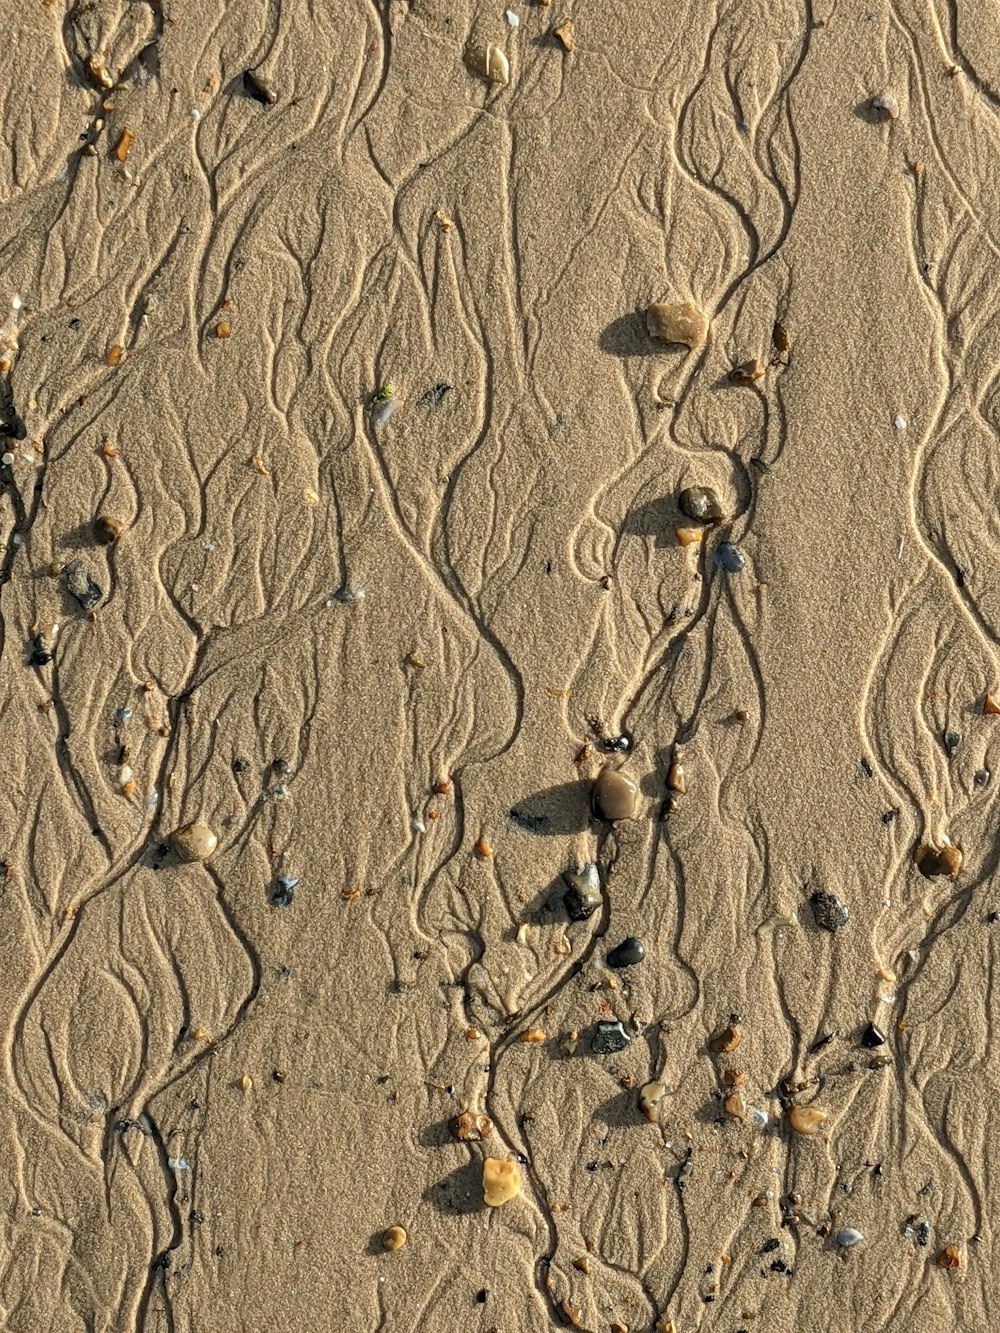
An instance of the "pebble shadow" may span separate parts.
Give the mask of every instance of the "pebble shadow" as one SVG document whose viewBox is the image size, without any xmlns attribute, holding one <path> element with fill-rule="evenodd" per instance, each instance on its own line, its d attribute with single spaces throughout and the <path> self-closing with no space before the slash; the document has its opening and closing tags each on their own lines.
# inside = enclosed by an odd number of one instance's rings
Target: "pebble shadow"
<svg viewBox="0 0 1000 1333">
<path fill-rule="evenodd" d="M 439 1212 L 448 1216 L 485 1212 L 486 1206 L 482 1197 L 482 1162 L 477 1156 L 438 1181 L 432 1182 L 422 1194 L 423 1200 L 429 1203 Z"/>
<path fill-rule="evenodd" d="M 589 784 L 579 780 L 545 789 L 528 797 L 510 810 L 509 817 L 524 831 L 540 836 L 561 836 L 585 831 L 589 824 L 590 813 Z"/>
</svg>

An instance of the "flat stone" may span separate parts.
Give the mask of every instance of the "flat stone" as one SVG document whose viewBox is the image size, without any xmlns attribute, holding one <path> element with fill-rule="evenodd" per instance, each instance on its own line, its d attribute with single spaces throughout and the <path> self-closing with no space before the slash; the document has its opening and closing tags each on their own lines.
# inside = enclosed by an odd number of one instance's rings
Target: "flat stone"
<svg viewBox="0 0 1000 1333">
<path fill-rule="evenodd" d="M 608 1055 L 617 1053 L 627 1048 L 631 1039 L 625 1030 L 621 1021 L 605 1021 L 597 1023 L 591 1041 L 591 1051 L 597 1055 Z"/>
<path fill-rule="evenodd" d="M 705 342 L 709 325 L 707 317 L 697 306 L 689 302 L 676 303 L 655 303 L 648 308 L 646 316 L 647 329 L 651 337 L 665 342 L 683 344 L 692 349 L 699 347 Z"/>
</svg>

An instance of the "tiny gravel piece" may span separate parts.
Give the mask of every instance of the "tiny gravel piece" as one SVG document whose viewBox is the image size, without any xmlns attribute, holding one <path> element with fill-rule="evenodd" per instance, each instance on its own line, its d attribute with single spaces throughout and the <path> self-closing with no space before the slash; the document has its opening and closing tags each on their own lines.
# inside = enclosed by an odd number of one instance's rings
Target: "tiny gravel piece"
<svg viewBox="0 0 1000 1333">
<path fill-rule="evenodd" d="M 942 735 L 942 741 L 945 749 L 949 757 L 954 757 L 961 743 L 961 734 L 949 730 L 945 730 Z"/>
<path fill-rule="evenodd" d="M 621 1021 L 608 1022 L 604 1021 L 596 1024 L 594 1033 L 591 1039 L 591 1049 L 594 1054 L 601 1055 L 615 1054 L 627 1048 L 630 1042 L 630 1036 L 626 1033 Z"/>
<path fill-rule="evenodd" d="M 731 574 L 739 573 L 745 568 L 746 560 L 742 553 L 731 543 L 721 543 L 713 553 L 713 559 L 716 566 L 725 572 Z"/>
<path fill-rule="evenodd" d="M 634 936 L 628 936 L 619 945 L 608 953 L 606 960 L 609 967 L 619 970 L 633 966 L 643 961 L 645 954 L 644 947 L 640 939 Z"/>
<path fill-rule="evenodd" d="M 299 882 L 297 877 L 282 875 L 277 878 L 271 899 L 272 905 L 279 907 L 287 907 L 292 903 L 295 889 Z"/>
<path fill-rule="evenodd" d="M 386 1251 L 393 1252 L 397 1251 L 405 1245 L 407 1240 L 407 1234 L 405 1230 L 402 1226 L 396 1225 L 388 1228 L 383 1234 L 383 1245 Z"/>
<path fill-rule="evenodd" d="M 849 908 L 835 894 L 818 889 L 811 895 L 810 900 L 816 925 L 834 934 L 846 925 L 850 916 Z"/>
<path fill-rule="evenodd" d="M 863 1032 L 860 1039 L 860 1044 L 867 1049 L 872 1049 L 885 1044 L 886 1038 L 884 1034 L 875 1024 L 870 1022 L 866 1027 Z"/>
</svg>

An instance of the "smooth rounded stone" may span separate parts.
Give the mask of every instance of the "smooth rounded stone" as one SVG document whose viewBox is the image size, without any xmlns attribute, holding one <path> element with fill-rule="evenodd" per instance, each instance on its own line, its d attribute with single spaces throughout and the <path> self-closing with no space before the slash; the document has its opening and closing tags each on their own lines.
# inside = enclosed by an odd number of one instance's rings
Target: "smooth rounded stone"
<svg viewBox="0 0 1000 1333">
<path fill-rule="evenodd" d="M 715 566 L 727 573 L 732 574 L 740 573 L 745 567 L 746 559 L 736 546 L 730 543 L 722 543 L 714 550 L 713 557 Z"/>
<path fill-rule="evenodd" d="M 621 1021 L 603 1021 L 597 1023 L 591 1041 L 591 1049 L 594 1054 L 601 1055 L 615 1054 L 627 1048 L 630 1042 L 630 1036 L 626 1032 Z"/>
<path fill-rule="evenodd" d="M 518 1195 L 522 1186 L 520 1169 L 516 1162 L 502 1159 L 486 1158 L 483 1164 L 482 1183 L 485 1203 L 491 1207 L 501 1206 Z"/>
<path fill-rule="evenodd" d="M 112 516 L 108 515 L 101 515 L 95 519 L 93 530 L 96 540 L 103 545 L 113 544 L 120 536 L 123 529 L 120 521 Z"/>
<path fill-rule="evenodd" d="M 917 866 L 921 874 L 928 879 L 946 876 L 954 880 L 957 876 L 962 865 L 963 855 L 960 849 L 947 843 L 939 849 L 930 844 L 922 844 L 918 850 L 915 857 Z"/>
<path fill-rule="evenodd" d="M 793 1105 L 788 1112 L 788 1122 L 793 1131 L 799 1135 L 811 1137 L 818 1134 L 822 1125 L 827 1119 L 827 1113 L 814 1106 Z"/>
<path fill-rule="evenodd" d="M 834 934 L 846 925 L 850 916 L 849 908 L 835 894 L 822 890 L 817 890 L 810 897 L 810 902 L 817 925 Z"/>
<path fill-rule="evenodd" d="M 701 528 L 681 526 L 675 527 L 675 535 L 680 546 L 685 547 L 697 544 L 701 542 L 703 533 Z"/>
<path fill-rule="evenodd" d="M 382 1241 L 384 1249 L 389 1252 L 394 1252 L 400 1250 L 406 1244 L 407 1238 L 407 1234 L 404 1228 L 398 1225 L 395 1225 L 388 1228 L 383 1234 Z"/>
<path fill-rule="evenodd" d="M 610 823 L 635 817 L 638 795 L 638 784 L 618 770 L 604 767 L 593 784 L 593 806 L 596 813 L 603 819 Z"/>
<path fill-rule="evenodd" d="M 642 941 L 634 936 L 628 936 L 619 945 L 608 953 L 606 960 L 608 967 L 619 970 L 633 966 L 642 962 L 645 956 L 645 950 Z"/>
<path fill-rule="evenodd" d="M 726 514 L 715 490 L 709 487 L 694 486 L 686 488 L 679 493 L 678 504 L 683 513 L 695 521 L 708 524 L 714 524 L 724 521 Z"/>
<path fill-rule="evenodd" d="M 568 887 L 563 899 L 564 906 L 571 920 L 578 921 L 585 920 L 601 907 L 603 902 L 599 871 L 595 862 L 588 862 L 578 870 L 568 870 L 563 872 L 563 878 Z"/>
<path fill-rule="evenodd" d="M 690 349 L 695 349 L 705 342 L 709 325 L 707 317 L 697 306 L 690 302 L 676 303 L 655 303 L 648 308 L 646 315 L 647 329 L 651 337 L 670 343 L 684 344 Z"/>
<path fill-rule="evenodd" d="M 861 1046 L 867 1049 L 873 1049 L 885 1044 L 886 1040 L 885 1034 L 873 1023 L 869 1022 L 861 1035 L 860 1040 Z"/>
<path fill-rule="evenodd" d="M 213 854 L 218 844 L 218 838 L 208 825 L 199 819 L 177 829 L 170 836 L 170 844 L 179 858 L 186 862 L 204 862 Z"/>
<path fill-rule="evenodd" d="M 853 1228 L 841 1228 L 834 1235 L 833 1240 L 835 1245 L 840 1249 L 849 1249 L 861 1243 L 864 1239 L 864 1234 Z"/>
<path fill-rule="evenodd" d="M 667 1089 L 665 1084 L 659 1081 L 652 1081 L 643 1085 L 639 1092 L 639 1107 L 647 1121 L 655 1124 L 659 1118 L 661 1105 L 666 1095 Z"/>
</svg>

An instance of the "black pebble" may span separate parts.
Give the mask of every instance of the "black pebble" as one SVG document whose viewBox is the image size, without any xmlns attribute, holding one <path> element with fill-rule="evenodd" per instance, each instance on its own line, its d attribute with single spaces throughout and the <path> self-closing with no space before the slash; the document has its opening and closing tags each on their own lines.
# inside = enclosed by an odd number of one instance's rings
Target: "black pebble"
<svg viewBox="0 0 1000 1333">
<path fill-rule="evenodd" d="M 821 890 L 817 890 L 811 895 L 810 900 L 816 922 L 818 926 L 833 933 L 837 932 L 847 924 L 850 915 L 849 908 L 834 894 Z"/>
<path fill-rule="evenodd" d="M 991 911 L 986 915 L 985 920 L 987 924 L 995 924 L 999 918 L 1000 920 L 1000 914 L 996 911 Z"/>
<path fill-rule="evenodd" d="M 981 769 L 976 771 L 973 777 L 973 781 L 975 786 L 980 788 L 985 786 L 989 781 L 990 777 L 990 773 L 988 769 Z"/>
<path fill-rule="evenodd" d="M 923 1247 L 927 1246 L 930 1236 L 930 1223 L 926 1220 L 921 1220 L 917 1229 L 917 1241 L 919 1245 Z"/>
<path fill-rule="evenodd" d="M 294 897 L 294 890 L 298 880 L 288 876 L 279 876 L 271 895 L 271 904 L 277 907 L 286 907 L 291 905 Z"/>
<path fill-rule="evenodd" d="M 486 1288 L 478 1290 L 475 1299 L 477 1303 L 484 1304 L 486 1303 L 488 1296 L 488 1292 Z"/>
<path fill-rule="evenodd" d="M 610 1022 L 597 1022 L 591 1041 L 591 1050 L 598 1055 L 614 1054 L 623 1050 L 629 1045 L 630 1038 L 620 1021 Z"/>
<path fill-rule="evenodd" d="M 30 660 L 31 665 L 38 667 L 44 666 L 48 664 L 52 661 L 52 654 L 43 650 L 34 650 L 31 655 Z"/>
<path fill-rule="evenodd" d="M 645 954 L 644 946 L 637 937 L 629 936 L 608 954 L 606 960 L 609 967 L 616 969 L 622 969 L 636 965 L 644 960 Z"/>
<path fill-rule="evenodd" d="M 617 736 L 603 739 L 600 743 L 601 747 L 605 752 L 612 753 L 624 753 L 629 751 L 632 746 L 632 741 L 629 735 L 624 733 Z"/>
<path fill-rule="evenodd" d="M 880 1029 L 872 1023 L 869 1023 L 862 1034 L 860 1041 L 861 1045 L 866 1048 L 872 1049 L 885 1044 L 886 1038 Z"/>
<path fill-rule="evenodd" d="M 961 742 L 961 735 L 952 731 L 947 730 L 943 732 L 942 739 L 944 747 L 949 757 L 953 757 L 957 751 Z"/>
<path fill-rule="evenodd" d="M 780 1242 L 777 1238 L 771 1238 L 764 1242 L 762 1249 L 762 1253 L 766 1253 L 771 1252 L 779 1248 Z"/>
</svg>

